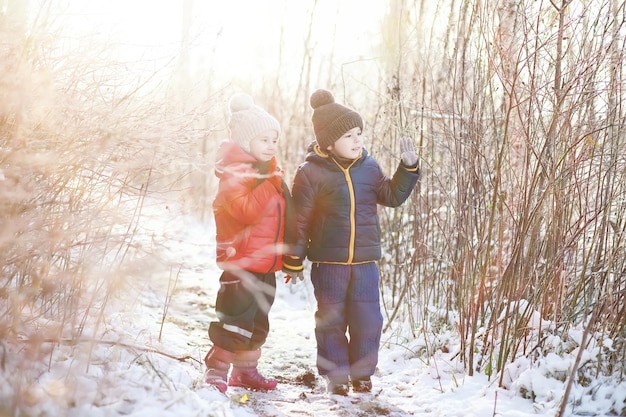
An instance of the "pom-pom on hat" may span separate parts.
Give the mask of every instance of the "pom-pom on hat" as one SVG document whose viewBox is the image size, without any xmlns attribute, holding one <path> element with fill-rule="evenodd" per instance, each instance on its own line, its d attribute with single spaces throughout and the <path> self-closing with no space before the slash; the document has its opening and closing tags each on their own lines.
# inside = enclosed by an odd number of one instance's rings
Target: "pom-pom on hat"
<svg viewBox="0 0 626 417">
<path fill-rule="evenodd" d="M 277 119 L 255 104 L 251 96 L 244 93 L 237 93 L 231 97 L 229 102 L 230 118 L 229 122 L 230 138 L 248 152 L 250 141 L 267 130 L 275 130 L 279 135 L 281 131 L 280 125 Z"/>
<path fill-rule="evenodd" d="M 312 94 L 310 98 L 310 104 L 313 109 L 312 121 L 316 140 L 320 147 L 325 150 L 349 130 L 359 126 L 363 130 L 363 122 L 361 116 L 355 111 L 336 102 L 332 93 L 329 90 L 319 89 Z"/>
</svg>

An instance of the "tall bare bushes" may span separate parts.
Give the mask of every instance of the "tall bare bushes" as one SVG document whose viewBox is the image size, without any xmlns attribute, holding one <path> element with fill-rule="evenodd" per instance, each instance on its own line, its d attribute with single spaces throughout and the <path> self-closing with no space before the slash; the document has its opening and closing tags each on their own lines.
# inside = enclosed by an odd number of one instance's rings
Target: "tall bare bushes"
<svg viewBox="0 0 626 417">
<path fill-rule="evenodd" d="M 413 35 L 397 58 L 399 70 L 387 76 L 395 88 L 386 95 L 383 105 L 393 108 L 401 104 L 411 107 L 403 114 L 391 113 L 396 124 L 403 120 L 424 147 L 422 194 L 400 217 L 390 214 L 384 217 L 390 247 L 402 256 L 383 261 L 391 291 L 398 293 L 389 309 L 415 320 L 415 330 L 444 318 L 449 327 L 458 327 L 464 341 L 460 354 L 470 370 L 497 374 L 501 384 L 505 368 L 518 357 L 549 349 L 542 336 L 554 331 L 565 337 L 568 329 L 579 324 L 612 340 L 612 347 L 623 354 L 625 347 L 624 287 L 626 283 L 624 202 L 626 198 L 626 172 L 623 97 L 624 4 L 619 2 L 452 2 L 434 5 L 408 1 L 402 4 L 402 18 L 389 22 L 410 22 Z M 586 364 L 601 373 L 624 372 L 625 362 Z M 400 279 L 409 271 L 409 280 Z"/>
<path fill-rule="evenodd" d="M 187 200 L 190 187 L 202 187 L 206 177 L 197 173 L 208 169 L 201 150 L 211 128 L 212 103 L 208 97 L 186 101 L 197 105 L 184 108 L 168 96 L 162 73 L 131 77 L 127 63 L 118 60 L 112 45 L 95 36 L 88 42 L 78 42 L 77 34 L 69 34 L 54 24 L 53 17 L 44 7 L 35 23 L 23 31 L 11 23 L 10 16 L 0 16 L 0 241 L 0 334 L 5 352 L 15 349 L 30 353 L 35 365 L 52 352 L 57 342 L 74 343 L 80 340 L 98 337 L 112 296 L 172 267 L 159 262 L 159 242 L 142 240 L 136 232 L 147 204 L 168 204 L 168 199 Z M 182 205 L 192 210 L 205 203 L 194 197 Z M 163 68 L 166 81 L 172 68 Z"/>
</svg>

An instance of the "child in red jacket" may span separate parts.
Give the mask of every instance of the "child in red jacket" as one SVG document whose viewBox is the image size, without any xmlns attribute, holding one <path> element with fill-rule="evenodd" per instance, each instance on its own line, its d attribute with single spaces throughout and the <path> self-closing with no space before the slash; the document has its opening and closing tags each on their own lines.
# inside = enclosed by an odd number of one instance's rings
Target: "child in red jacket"
<svg viewBox="0 0 626 417">
<path fill-rule="evenodd" d="M 219 179 L 219 187 L 213 205 L 216 228 L 216 251 L 218 265 L 223 271 L 220 278 L 220 289 L 217 295 L 216 304 L 217 321 L 211 322 L 208 333 L 213 345 L 205 358 L 206 369 L 205 381 L 225 393 L 228 385 L 243 387 L 255 390 L 273 390 L 277 384 L 276 380 L 264 377 L 257 370 L 258 361 L 269 330 L 268 314 L 274 301 L 276 286 L 275 272 L 282 269 L 281 257 L 284 234 L 285 215 L 290 198 L 288 189 L 283 180 L 283 172 L 277 165 L 275 156 L 281 127 L 276 119 L 254 103 L 248 94 L 237 94 L 230 99 L 229 139 L 221 143 L 217 154 L 216 175 Z M 232 364 L 233 368 L 229 379 L 228 373 Z"/>
</svg>

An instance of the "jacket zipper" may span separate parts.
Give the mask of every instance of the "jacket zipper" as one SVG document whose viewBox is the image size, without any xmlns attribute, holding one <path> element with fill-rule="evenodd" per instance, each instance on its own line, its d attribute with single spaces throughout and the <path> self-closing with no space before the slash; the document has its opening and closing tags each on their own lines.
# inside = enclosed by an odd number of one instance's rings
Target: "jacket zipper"
<svg viewBox="0 0 626 417">
<path fill-rule="evenodd" d="M 333 159 L 333 161 L 339 168 L 344 174 L 346 181 L 349 193 L 350 199 L 350 211 L 349 215 L 350 223 L 350 228 L 349 251 L 347 262 L 348 264 L 352 263 L 354 257 L 355 245 L 356 226 L 355 213 L 356 203 L 355 199 L 354 188 L 349 171 L 350 169 L 358 159 L 351 163 L 347 168 L 343 168 L 338 162 Z"/>
</svg>

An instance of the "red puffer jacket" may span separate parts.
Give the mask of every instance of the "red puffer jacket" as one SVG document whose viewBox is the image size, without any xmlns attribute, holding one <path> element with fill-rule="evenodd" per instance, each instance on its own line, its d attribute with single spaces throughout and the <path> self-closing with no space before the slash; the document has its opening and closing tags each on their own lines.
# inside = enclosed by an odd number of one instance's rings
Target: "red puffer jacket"
<svg viewBox="0 0 626 417">
<path fill-rule="evenodd" d="M 275 158 L 268 162 L 260 162 L 232 141 L 224 141 L 219 147 L 217 157 L 215 174 L 220 179 L 218 191 L 213 203 L 216 231 L 217 246 L 216 251 L 218 266 L 223 269 L 242 269 L 253 272 L 268 273 L 281 270 L 282 266 L 281 258 L 284 235 L 284 222 L 286 207 L 286 201 L 283 195 L 283 172 L 277 166 Z"/>
</svg>

